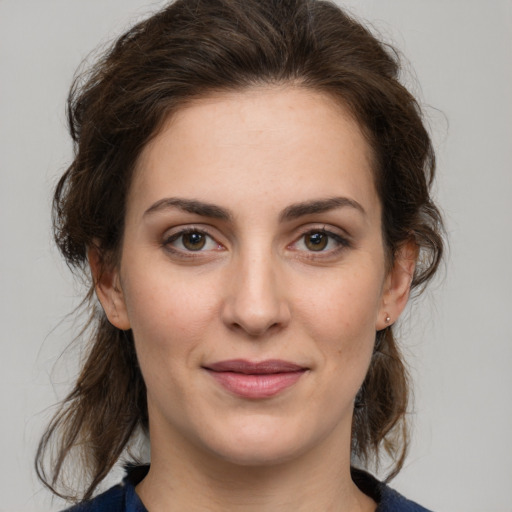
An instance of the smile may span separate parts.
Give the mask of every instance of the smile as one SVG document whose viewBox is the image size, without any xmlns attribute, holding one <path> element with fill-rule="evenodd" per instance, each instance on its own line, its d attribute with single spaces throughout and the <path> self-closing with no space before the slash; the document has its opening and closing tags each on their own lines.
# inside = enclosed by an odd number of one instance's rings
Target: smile
<svg viewBox="0 0 512 512">
<path fill-rule="evenodd" d="M 255 363 L 249 361 L 237 359 L 237 360 L 222 361 L 204 367 L 217 382 L 228 391 L 240 397 L 251 399 L 259 399 L 268 398 L 276 395 L 295 384 L 308 369 L 287 361 L 275 360 L 268 360 Z"/>
</svg>

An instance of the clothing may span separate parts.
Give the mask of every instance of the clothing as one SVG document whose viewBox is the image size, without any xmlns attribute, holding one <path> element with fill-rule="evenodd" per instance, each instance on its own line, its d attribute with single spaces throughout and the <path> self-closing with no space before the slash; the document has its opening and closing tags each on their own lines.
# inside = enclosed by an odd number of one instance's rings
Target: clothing
<svg viewBox="0 0 512 512">
<path fill-rule="evenodd" d="M 130 468 L 124 481 L 104 493 L 91 500 L 73 507 L 63 512 L 148 512 L 135 491 L 135 486 L 144 478 L 150 466 L 137 466 Z M 413 501 L 408 500 L 398 493 L 366 472 L 353 469 L 352 477 L 357 486 L 366 494 L 379 504 L 375 512 L 430 512 Z"/>
</svg>

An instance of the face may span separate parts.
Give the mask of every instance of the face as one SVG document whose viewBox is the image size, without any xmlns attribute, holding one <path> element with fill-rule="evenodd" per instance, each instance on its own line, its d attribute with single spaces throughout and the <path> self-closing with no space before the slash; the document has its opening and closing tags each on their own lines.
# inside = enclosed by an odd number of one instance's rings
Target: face
<svg viewBox="0 0 512 512">
<path fill-rule="evenodd" d="M 119 328 L 133 330 L 137 353 L 147 388 L 152 447 L 163 446 L 247 465 L 276 463 L 327 447 L 349 454 L 353 400 L 364 379 L 371 358 L 376 331 L 385 327 L 388 315 L 394 322 L 405 302 L 411 275 L 402 279 L 400 267 L 388 273 L 381 230 L 381 209 L 372 174 L 370 150 L 357 124 L 342 107 L 323 94 L 282 86 L 221 94 L 195 101 L 175 114 L 142 153 L 128 199 L 125 230 L 120 265 L 103 276 L 97 291 L 110 321 Z"/>
</svg>

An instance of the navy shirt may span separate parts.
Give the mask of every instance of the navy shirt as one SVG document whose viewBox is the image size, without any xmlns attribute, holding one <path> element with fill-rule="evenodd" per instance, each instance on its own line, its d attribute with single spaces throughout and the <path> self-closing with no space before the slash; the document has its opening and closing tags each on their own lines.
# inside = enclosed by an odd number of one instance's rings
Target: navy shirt
<svg viewBox="0 0 512 512">
<path fill-rule="evenodd" d="M 135 491 L 135 487 L 144 477 L 148 473 L 149 466 L 138 466 L 130 469 L 125 479 L 119 484 L 93 499 L 70 508 L 66 512 L 148 512 Z M 372 498 L 378 505 L 376 512 L 429 512 L 428 510 L 407 499 L 386 485 L 367 473 L 359 470 L 352 470 L 352 477 L 357 486 L 366 494 Z"/>
</svg>

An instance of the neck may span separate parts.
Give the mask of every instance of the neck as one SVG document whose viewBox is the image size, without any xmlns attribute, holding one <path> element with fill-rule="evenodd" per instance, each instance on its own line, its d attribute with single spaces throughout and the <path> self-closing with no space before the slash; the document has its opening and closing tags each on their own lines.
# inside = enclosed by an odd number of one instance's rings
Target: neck
<svg viewBox="0 0 512 512">
<path fill-rule="evenodd" d="M 282 512 L 308 512 L 315 510 L 326 512 L 373 512 L 377 506 L 372 500 L 361 492 L 353 482 L 350 473 L 350 451 L 328 442 L 289 461 L 260 466 L 236 464 L 192 450 L 182 453 L 182 443 L 164 447 L 152 432 L 152 446 L 151 467 L 147 476 L 137 487 L 137 492 L 150 512 L 199 511 L 265 512 L 278 510 Z"/>
</svg>

